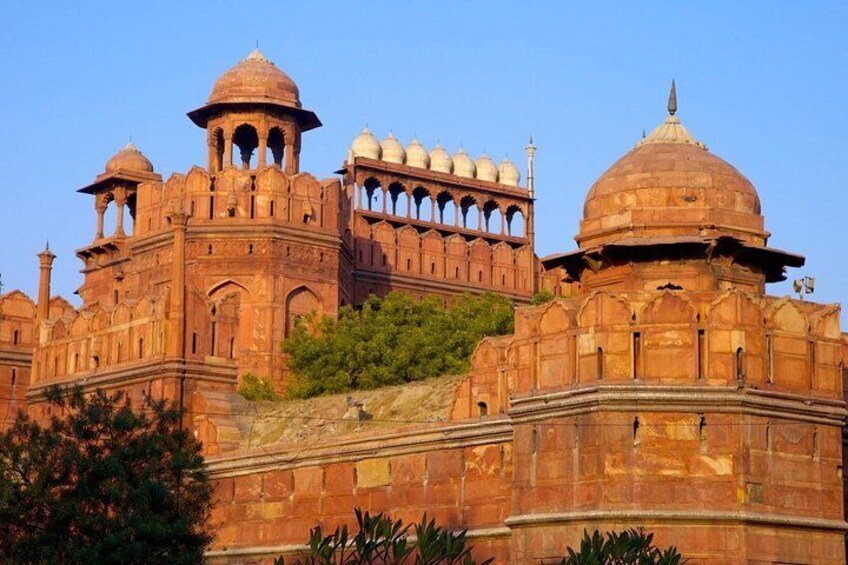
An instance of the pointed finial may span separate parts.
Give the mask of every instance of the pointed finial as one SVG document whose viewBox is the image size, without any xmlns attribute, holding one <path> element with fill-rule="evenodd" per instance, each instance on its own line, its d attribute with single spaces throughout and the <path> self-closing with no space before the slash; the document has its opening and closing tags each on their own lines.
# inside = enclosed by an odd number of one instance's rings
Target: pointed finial
<svg viewBox="0 0 848 565">
<path fill-rule="evenodd" d="M 677 100 L 675 80 L 673 78 L 672 82 L 668 102 L 668 111 L 671 116 L 675 115 L 677 111 Z"/>
<path fill-rule="evenodd" d="M 50 250 L 49 239 L 46 240 L 45 251 L 49 251 Z"/>
<path fill-rule="evenodd" d="M 259 49 L 259 41 L 257 38 L 255 41 L 255 48 L 258 49 Z"/>
<path fill-rule="evenodd" d="M 644 139 L 646 138 L 646 131 L 644 127 L 642 129 L 641 138 Z"/>
</svg>

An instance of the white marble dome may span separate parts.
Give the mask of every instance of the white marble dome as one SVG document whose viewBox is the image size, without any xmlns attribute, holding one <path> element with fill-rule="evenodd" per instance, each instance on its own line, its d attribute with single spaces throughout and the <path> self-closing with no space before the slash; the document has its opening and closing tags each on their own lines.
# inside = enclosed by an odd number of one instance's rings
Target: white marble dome
<svg viewBox="0 0 848 565">
<path fill-rule="evenodd" d="M 411 167 L 424 168 L 424 169 L 429 168 L 430 162 L 430 157 L 427 151 L 421 143 L 415 137 L 408 145 L 406 149 L 406 164 Z"/>
<path fill-rule="evenodd" d="M 381 142 L 382 160 L 389 163 L 402 164 L 405 162 L 406 152 L 402 144 L 394 137 L 392 133 L 389 133 L 385 139 Z"/>
<path fill-rule="evenodd" d="M 470 178 L 474 178 L 476 174 L 476 166 L 474 161 L 468 153 L 461 147 L 453 156 L 454 174 L 461 177 Z"/>
<path fill-rule="evenodd" d="M 475 161 L 477 171 L 476 175 L 476 179 L 493 182 L 498 182 L 498 168 L 488 155 L 484 154 Z"/>
<path fill-rule="evenodd" d="M 446 150 L 438 143 L 430 152 L 430 170 L 445 173 L 451 173 L 453 170 L 453 163 L 452 159 Z"/>
<path fill-rule="evenodd" d="M 498 165 L 499 181 L 502 184 L 515 187 L 519 186 L 520 176 L 520 171 L 512 161 L 506 158 Z"/>
<path fill-rule="evenodd" d="M 353 157 L 362 157 L 372 159 L 380 159 L 382 151 L 381 145 L 377 138 L 365 127 L 356 137 L 353 141 L 350 148 Z"/>
</svg>

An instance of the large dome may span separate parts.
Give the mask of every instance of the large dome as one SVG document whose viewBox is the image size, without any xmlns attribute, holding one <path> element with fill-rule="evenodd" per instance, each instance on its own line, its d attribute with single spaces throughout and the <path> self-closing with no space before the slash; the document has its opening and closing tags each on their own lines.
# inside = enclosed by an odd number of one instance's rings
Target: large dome
<svg viewBox="0 0 848 565">
<path fill-rule="evenodd" d="M 300 107 L 299 90 L 297 86 L 289 76 L 278 68 L 257 49 L 256 49 L 235 66 L 223 73 L 216 81 L 208 100 L 208 104 L 221 103 L 241 103 L 250 102 L 273 103 L 289 106 Z"/>
<path fill-rule="evenodd" d="M 709 152 L 704 145 L 696 141 L 671 112 L 665 122 L 607 170 L 593 185 L 587 195 L 579 233 L 576 239 L 581 248 L 585 249 L 617 242 L 650 240 L 671 242 L 731 236 L 750 245 L 764 246 L 767 238 L 758 195 L 753 185 L 736 169 L 725 161 Z"/>
</svg>

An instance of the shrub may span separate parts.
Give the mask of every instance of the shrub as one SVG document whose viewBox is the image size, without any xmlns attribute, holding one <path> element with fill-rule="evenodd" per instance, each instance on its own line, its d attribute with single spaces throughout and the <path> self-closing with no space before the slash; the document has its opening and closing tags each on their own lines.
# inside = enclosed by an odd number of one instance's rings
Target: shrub
<svg viewBox="0 0 848 565">
<path fill-rule="evenodd" d="M 276 401 L 281 399 L 280 395 L 276 392 L 270 382 L 251 373 L 246 373 L 242 378 L 242 382 L 238 389 L 238 394 L 249 401 Z"/>
<path fill-rule="evenodd" d="M 585 530 L 579 552 L 569 547 L 567 557 L 561 561 L 561 565 L 678 565 L 685 562 L 680 554 L 674 546 L 663 551 L 653 546 L 653 534 L 645 532 L 643 528 L 626 530 L 620 533 L 608 532 L 603 536 L 597 529 L 591 536 Z"/>
<path fill-rule="evenodd" d="M 341 309 L 338 319 L 314 317 L 296 328 L 293 334 L 283 345 L 293 377 L 290 382 L 289 395 L 296 399 L 360 389 L 368 389 L 420 380 L 440 375 L 467 372 L 471 355 L 477 343 L 485 336 L 511 334 L 514 326 L 513 304 L 509 299 L 492 293 L 477 296 L 463 295 L 445 307 L 439 297 L 431 296 L 418 300 L 406 294 L 394 292 L 382 299 L 372 296 L 358 310 L 347 307 Z"/>
<path fill-rule="evenodd" d="M 434 520 L 427 521 L 426 513 L 420 522 L 414 526 L 415 542 L 408 539 L 411 527 L 382 513 L 372 516 L 355 508 L 358 530 L 351 536 L 346 525 L 338 528 L 331 534 L 325 535 L 320 526 L 310 530 L 309 548 L 306 555 L 294 561 L 292 565 L 363 565 L 375 563 L 389 563 L 393 565 L 478 565 L 472 556 L 472 548 L 467 545 L 466 532 L 453 533 L 436 526 Z M 283 557 L 274 560 L 274 565 L 286 565 Z M 490 559 L 479 564 L 487 565 L 494 560 Z"/>
<path fill-rule="evenodd" d="M 531 297 L 531 305 L 540 305 L 549 302 L 554 299 L 554 294 L 547 290 L 542 290 Z"/>
</svg>

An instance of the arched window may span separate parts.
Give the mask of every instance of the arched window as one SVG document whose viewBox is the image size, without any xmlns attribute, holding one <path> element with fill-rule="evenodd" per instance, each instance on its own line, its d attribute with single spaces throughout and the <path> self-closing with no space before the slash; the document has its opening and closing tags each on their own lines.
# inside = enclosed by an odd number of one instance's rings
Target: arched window
<svg viewBox="0 0 848 565">
<path fill-rule="evenodd" d="M 13 344 L 17 346 L 20 342 L 20 334 L 19 330 L 15 329 L 13 333 Z"/>
<path fill-rule="evenodd" d="M 385 196 L 382 187 L 377 179 L 373 178 L 370 178 L 365 181 L 364 188 L 364 195 L 363 208 L 369 211 L 373 211 L 382 212 L 384 209 L 384 200 Z"/>
<path fill-rule="evenodd" d="M 138 356 L 139 360 L 144 358 L 144 339 L 139 337 L 138 342 Z"/>
<path fill-rule="evenodd" d="M 490 200 L 485 204 L 483 209 L 484 223 L 484 230 L 490 233 L 500 233 L 502 229 L 502 216 L 499 208 L 496 202 Z"/>
<path fill-rule="evenodd" d="M 488 408 L 486 403 L 481 401 L 477 403 L 480 417 L 485 418 L 488 414 Z"/>
<path fill-rule="evenodd" d="M 516 237 L 525 237 L 525 224 L 523 214 L 521 210 L 518 206 L 513 205 L 508 208 L 506 214 L 506 230 L 508 235 Z"/>
<path fill-rule="evenodd" d="M 743 347 L 738 347 L 736 351 L 735 358 L 735 362 L 736 376 L 737 380 L 742 381 L 745 379 L 745 355 Z"/>
<path fill-rule="evenodd" d="M 17 372 L 16 368 L 12 368 L 11 373 L 11 385 L 14 387 L 16 385 L 17 377 Z"/>
<path fill-rule="evenodd" d="M 633 437 L 633 445 L 638 446 L 640 442 L 639 434 L 641 425 L 638 417 L 635 417 L 633 423 L 633 429 L 632 433 Z"/>
<path fill-rule="evenodd" d="M 242 124 L 235 129 L 233 136 L 233 144 L 238 147 L 240 154 L 242 168 L 246 170 L 251 168 L 251 160 L 254 152 L 258 146 L 258 135 L 256 130 L 251 124 Z"/>
<path fill-rule="evenodd" d="M 276 127 L 272 127 L 269 131 L 267 141 L 267 151 L 271 154 L 266 157 L 266 163 L 275 165 L 282 168 L 283 158 L 284 160 L 285 144 L 284 135 L 280 128 Z"/>
<path fill-rule="evenodd" d="M 302 320 L 314 312 L 320 314 L 321 310 L 320 301 L 316 295 L 306 287 L 300 287 L 291 292 L 286 300 L 286 321 L 285 336 L 289 337 Z"/>
<path fill-rule="evenodd" d="M 604 377 L 604 352 L 602 347 L 598 347 L 596 353 L 596 371 L 597 379 L 602 380 Z"/>
<path fill-rule="evenodd" d="M 212 165 L 213 172 L 220 172 L 224 167 L 224 156 L 225 144 L 223 132 L 221 128 L 217 128 L 213 134 L 212 145 L 214 152 L 214 161 Z"/>
</svg>

